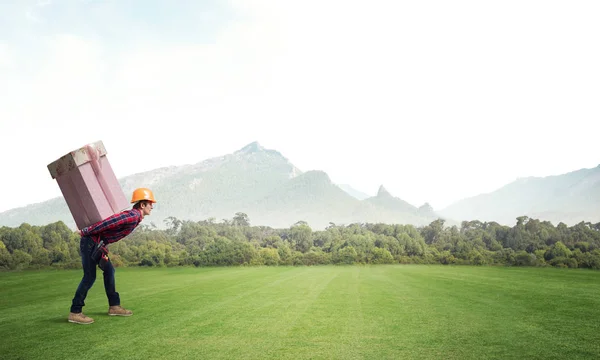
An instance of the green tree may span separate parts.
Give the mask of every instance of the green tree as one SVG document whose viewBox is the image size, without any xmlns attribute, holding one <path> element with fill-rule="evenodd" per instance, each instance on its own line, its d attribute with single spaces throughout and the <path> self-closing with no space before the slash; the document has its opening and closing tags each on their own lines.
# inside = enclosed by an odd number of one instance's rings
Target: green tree
<svg viewBox="0 0 600 360">
<path fill-rule="evenodd" d="M 10 268 L 13 269 L 19 270 L 27 268 L 32 261 L 32 256 L 25 252 L 21 250 L 17 249 L 12 254 L 12 260 L 10 264 Z"/>
<path fill-rule="evenodd" d="M 248 215 L 242 212 L 237 212 L 234 217 L 231 223 L 235 226 L 240 226 L 245 227 L 250 226 L 250 221 Z"/>
<path fill-rule="evenodd" d="M 335 252 L 332 257 L 333 262 L 339 264 L 346 264 L 350 265 L 355 263 L 357 260 L 358 256 L 356 250 L 351 246 L 347 246 Z"/>
<path fill-rule="evenodd" d="M 425 242 L 428 244 L 433 244 L 437 242 L 440 238 L 441 234 L 443 233 L 445 220 L 441 219 L 437 219 L 428 225 L 421 229 L 421 232 Z"/>
<path fill-rule="evenodd" d="M 263 264 L 266 265 L 272 266 L 274 265 L 278 265 L 281 259 L 280 258 L 278 250 L 273 248 L 261 248 L 259 251 L 259 256 L 261 259 Z"/>
<path fill-rule="evenodd" d="M 525 250 L 521 250 L 515 254 L 515 265 L 522 266 L 534 266 L 536 265 L 536 261 L 537 259 L 535 254 L 529 253 Z"/>
<path fill-rule="evenodd" d="M 168 235 L 176 235 L 179 230 L 183 223 L 184 222 L 180 220 L 175 217 L 171 216 L 168 216 L 164 221 L 165 225 L 167 226 L 167 230 L 166 230 Z"/>
<path fill-rule="evenodd" d="M 0 270 L 3 269 L 11 269 L 12 259 L 13 261 L 12 256 L 8 250 L 7 249 L 5 245 L 1 240 L 0 243 Z"/>
<path fill-rule="evenodd" d="M 295 250 L 305 254 L 311 247 L 312 245 L 312 229 L 305 223 L 298 223 L 291 227 L 290 238 Z"/>
<path fill-rule="evenodd" d="M 281 265 L 291 265 L 293 264 L 292 257 L 292 251 L 289 246 L 287 242 L 283 242 L 279 247 L 278 245 L 277 251 L 279 255 Z"/>
<path fill-rule="evenodd" d="M 572 254 L 570 250 L 560 241 L 558 241 L 549 249 L 546 252 L 544 256 L 545 260 L 549 261 L 555 258 L 569 258 Z"/>
<path fill-rule="evenodd" d="M 394 259 L 391 253 L 387 249 L 377 248 L 377 247 L 372 250 L 372 256 L 371 263 L 376 264 L 389 264 L 393 263 Z"/>
</svg>

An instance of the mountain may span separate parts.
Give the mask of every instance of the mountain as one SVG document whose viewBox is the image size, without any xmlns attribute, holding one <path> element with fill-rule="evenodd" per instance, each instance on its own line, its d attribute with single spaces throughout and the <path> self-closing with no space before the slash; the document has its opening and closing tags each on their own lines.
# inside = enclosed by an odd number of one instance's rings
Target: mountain
<svg viewBox="0 0 600 360">
<path fill-rule="evenodd" d="M 582 221 L 588 221 L 594 223 L 600 222 L 600 165 L 595 168 L 589 169 L 582 169 L 564 174 L 544 177 L 530 177 L 518 179 L 493 192 L 464 199 L 453 204 L 438 212 L 441 216 L 451 218 L 458 221 L 467 220 L 494 221 L 510 226 L 515 225 L 517 216 L 524 216 L 549 221 L 556 225 L 561 222 L 567 225 L 573 225 Z"/>
<path fill-rule="evenodd" d="M 231 219 L 237 211 L 247 213 L 252 225 L 262 225 L 274 227 L 288 227 L 299 221 L 305 221 L 315 229 L 326 227 L 329 223 L 346 224 L 357 222 L 378 222 L 426 225 L 439 217 L 432 211 L 424 211 L 390 195 L 387 191 L 379 191 L 377 196 L 359 200 L 333 183 L 327 174 L 321 171 L 302 171 L 289 162 L 281 153 L 263 147 L 256 141 L 230 154 L 205 160 L 195 164 L 161 168 L 120 178 L 119 181 L 127 197 L 137 187 L 148 187 L 152 189 L 158 201 L 148 222 L 162 228 L 165 219 L 172 216 L 182 220 Z M 63 197 L 59 197 L 38 204 L 34 204 L 0 213 L 0 225 L 15 227 L 25 222 L 31 225 L 42 225 L 61 220 L 71 227 L 76 227 Z"/>
<path fill-rule="evenodd" d="M 401 223 L 423 225 L 423 219 L 427 219 L 426 225 L 439 218 L 438 214 L 434 213 L 432 208 L 427 204 L 423 205 L 422 207 L 418 208 L 399 198 L 392 196 L 381 184 L 376 196 L 370 197 L 360 202 L 360 206 L 353 214 L 356 218 L 365 219 L 366 222 L 381 222 L 390 224 Z M 447 219 L 446 224 L 456 224 L 453 220 Z"/>
<path fill-rule="evenodd" d="M 365 193 L 355 189 L 351 186 L 347 184 L 338 184 L 336 185 L 353 197 L 359 200 L 363 200 L 369 198 L 370 196 Z"/>
<path fill-rule="evenodd" d="M 361 203 L 332 183 L 327 174 L 321 171 L 308 171 L 282 184 L 259 201 L 243 209 L 255 222 L 275 224 L 279 227 L 286 227 L 298 221 L 305 221 L 309 224 L 321 228 L 327 226 L 329 222 L 340 223 L 348 223 L 354 220 L 351 216 L 353 207 L 354 209 Z"/>
</svg>

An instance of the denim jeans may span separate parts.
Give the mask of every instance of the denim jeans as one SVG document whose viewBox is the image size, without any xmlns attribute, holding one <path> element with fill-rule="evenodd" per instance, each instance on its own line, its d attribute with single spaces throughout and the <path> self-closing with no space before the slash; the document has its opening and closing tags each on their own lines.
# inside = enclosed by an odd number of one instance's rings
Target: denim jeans
<svg viewBox="0 0 600 360">
<path fill-rule="evenodd" d="M 83 277 L 75 293 L 72 303 L 70 311 L 74 313 L 80 313 L 85 305 L 85 299 L 89 290 L 93 285 L 96 279 L 96 268 L 97 264 L 92 260 L 91 255 L 95 244 L 91 237 L 83 236 L 80 242 L 80 254 L 82 259 Z M 120 305 L 120 299 L 119 294 L 116 290 L 115 285 L 115 269 L 110 261 L 110 259 L 104 267 L 103 273 L 105 290 L 108 300 L 109 306 L 113 306 Z"/>
</svg>

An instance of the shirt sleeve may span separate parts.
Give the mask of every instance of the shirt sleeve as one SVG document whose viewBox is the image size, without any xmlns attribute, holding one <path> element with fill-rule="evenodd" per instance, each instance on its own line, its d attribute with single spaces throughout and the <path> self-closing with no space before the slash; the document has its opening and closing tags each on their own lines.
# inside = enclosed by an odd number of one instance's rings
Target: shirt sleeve
<svg viewBox="0 0 600 360">
<path fill-rule="evenodd" d="M 118 213 L 85 228 L 81 230 L 84 236 L 94 235 L 98 235 L 107 230 L 114 229 L 126 224 L 133 223 L 138 219 L 135 212 L 131 213 L 121 212 L 123 213 Z"/>
</svg>

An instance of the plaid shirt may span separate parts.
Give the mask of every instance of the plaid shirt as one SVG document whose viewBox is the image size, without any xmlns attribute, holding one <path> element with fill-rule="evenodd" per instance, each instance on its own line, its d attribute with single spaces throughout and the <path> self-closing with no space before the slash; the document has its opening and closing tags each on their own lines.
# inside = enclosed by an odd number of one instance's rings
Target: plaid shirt
<svg viewBox="0 0 600 360">
<path fill-rule="evenodd" d="M 91 236 L 96 243 L 97 243 L 101 240 L 108 244 L 116 242 L 128 235 L 138 226 L 142 219 L 142 214 L 140 210 L 136 209 L 129 209 L 113 215 L 81 230 L 83 236 Z"/>
</svg>

